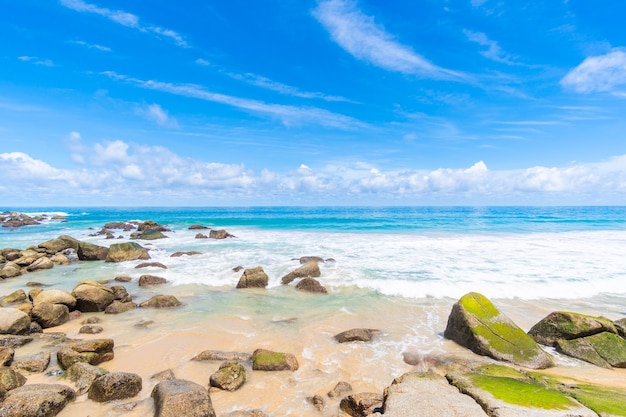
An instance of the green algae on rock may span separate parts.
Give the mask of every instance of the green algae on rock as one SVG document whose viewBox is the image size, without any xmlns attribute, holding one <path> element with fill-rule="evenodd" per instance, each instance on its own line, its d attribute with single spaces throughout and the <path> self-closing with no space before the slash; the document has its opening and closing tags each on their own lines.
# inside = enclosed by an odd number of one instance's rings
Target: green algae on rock
<svg viewBox="0 0 626 417">
<path fill-rule="evenodd" d="M 601 317 L 597 317 L 570 312 L 557 311 L 551 313 L 531 328 L 528 333 L 535 341 L 544 345 L 552 346 L 559 340 L 563 339 L 568 340 L 589 336 L 604 332 L 618 333 L 614 323 L 608 319 Z"/>
<path fill-rule="evenodd" d="M 486 297 L 478 293 L 473 292 L 465 295 L 454 305 L 448 320 L 444 336 L 471 350 L 477 354 L 535 369 L 541 369 L 550 367 L 554 365 L 552 358 L 529 336 L 506 316 L 499 311 Z"/>
<path fill-rule="evenodd" d="M 293 371 L 297 370 L 299 366 L 298 362 L 294 355 L 289 353 L 275 352 L 263 349 L 256 349 L 252 356 L 252 370 L 271 371 L 289 370 Z"/>
<path fill-rule="evenodd" d="M 572 340 L 563 340 L 557 341 L 556 345 L 557 351 L 581 360 L 606 368 L 616 367 L 621 368 L 626 368 L 626 340 L 613 333 L 605 332 L 586 337 Z"/>
</svg>

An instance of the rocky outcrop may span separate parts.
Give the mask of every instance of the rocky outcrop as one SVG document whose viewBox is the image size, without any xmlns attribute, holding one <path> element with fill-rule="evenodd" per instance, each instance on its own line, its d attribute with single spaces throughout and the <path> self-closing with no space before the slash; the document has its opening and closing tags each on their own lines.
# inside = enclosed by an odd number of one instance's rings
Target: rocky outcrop
<svg viewBox="0 0 626 417">
<path fill-rule="evenodd" d="M 82 281 L 72 290 L 72 295 L 76 300 L 76 309 L 82 312 L 101 312 L 105 310 L 108 305 L 112 303 L 115 298 L 115 294 L 112 289 L 93 281 Z"/>
<path fill-rule="evenodd" d="M 246 382 L 246 370 L 240 363 L 234 362 L 226 362 L 221 364 L 218 370 L 210 376 L 210 386 L 229 391 L 234 391 L 240 388 Z"/>
<path fill-rule="evenodd" d="M 98 377 L 94 380 L 88 392 L 88 398 L 97 402 L 105 402 L 135 397 L 142 390 L 142 380 L 140 376 L 134 373 L 122 372 L 112 372 Z"/>
<path fill-rule="evenodd" d="M 37 225 L 41 223 L 28 215 L 24 213 L 14 212 L 6 213 L 0 214 L 0 222 L 3 228 L 16 228 L 31 225 Z"/>
<path fill-rule="evenodd" d="M 269 279 L 267 275 L 261 266 L 257 266 L 259 267 L 245 269 L 237 285 L 237 288 L 263 288 L 267 287 Z"/>
<path fill-rule="evenodd" d="M 63 376 L 65 378 L 75 384 L 77 395 L 81 395 L 87 392 L 95 380 L 99 377 L 108 373 L 106 370 L 83 362 L 76 362 L 67 369 Z"/>
<path fill-rule="evenodd" d="M 105 260 L 107 262 L 120 262 L 136 260 L 146 260 L 150 259 L 147 249 L 135 242 L 128 242 L 124 243 L 118 243 L 110 245 L 108 254 Z"/>
<path fill-rule="evenodd" d="M 214 239 L 219 239 L 234 238 L 235 236 L 222 229 L 223 230 L 211 230 L 208 237 Z"/>
<path fill-rule="evenodd" d="M 19 387 L 8 392 L 0 410 L 0 417 L 52 417 L 56 415 L 71 401 L 75 400 L 75 391 L 66 385 L 56 384 L 33 384 Z"/>
<path fill-rule="evenodd" d="M 61 325 L 69 321 L 69 310 L 67 306 L 62 304 L 55 304 L 44 302 L 37 304 L 32 308 L 31 314 L 32 320 L 38 323 L 44 329 Z"/>
<path fill-rule="evenodd" d="M 289 353 L 276 352 L 264 349 L 258 349 L 253 352 L 251 359 L 252 361 L 252 369 L 262 371 L 280 371 L 285 370 L 294 371 L 299 368 L 299 364 L 296 358 L 293 354 Z"/>
<path fill-rule="evenodd" d="M 341 399 L 340 406 L 341 410 L 353 417 L 363 417 L 371 415 L 374 413 L 381 411 L 384 398 L 382 394 L 367 392 L 364 393 L 352 394 Z"/>
<path fill-rule="evenodd" d="M 141 287 L 146 287 L 160 285 L 167 283 L 166 279 L 162 277 L 151 275 L 141 275 L 138 281 L 138 285 Z"/>
<path fill-rule="evenodd" d="M 29 315 L 20 310 L 13 308 L 4 307 L 0 309 L 0 334 L 23 335 L 28 334 L 31 321 Z"/>
<path fill-rule="evenodd" d="M 177 298 L 171 295 L 156 295 L 148 300 L 140 304 L 140 307 L 155 308 L 169 308 L 181 306 L 182 304 Z"/>
<path fill-rule="evenodd" d="M 72 342 L 62 347 L 57 353 L 57 358 L 59 366 L 65 370 L 77 362 L 84 362 L 92 365 L 96 365 L 114 358 L 114 341 L 111 339 L 91 339 L 93 340 L 78 341 Z"/>
<path fill-rule="evenodd" d="M 368 342 L 372 340 L 374 333 L 379 331 L 375 329 L 361 328 L 355 328 L 340 333 L 335 335 L 334 337 L 337 342 L 342 343 L 358 341 Z"/>
<path fill-rule="evenodd" d="M 506 361 L 529 368 L 540 369 L 553 366 L 553 360 L 548 354 L 544 352 L 536 342 L 506 316 L 502 313 L 483 295 L 476 293 L 469 293 L 464 296 L 453 306 L 444 335 L 448 339 L 452 340 L 480 355 L 492 357 L 497 360 Z"/>
<path fill-rule="evenodd" d="M 317 262 L 313 260 L 308 261 L 308 262 L 291 272 L 281 278 L 281 284 L 288 284 L 298 278 L 313 277 L 320 277 L 321 273 Z"/>
<path fill-rule="evenodd" d="M 154 388 L 151 394 L 154 401 L 155 411 L 154 417 L 177 417 L 181 416 L 181 410 L 185 410 L 184 415 L 196 417 L 216 417 L 207 389 L 196 383 L 190 381 L 178 379 L 161 381 Z"/>
</svg>

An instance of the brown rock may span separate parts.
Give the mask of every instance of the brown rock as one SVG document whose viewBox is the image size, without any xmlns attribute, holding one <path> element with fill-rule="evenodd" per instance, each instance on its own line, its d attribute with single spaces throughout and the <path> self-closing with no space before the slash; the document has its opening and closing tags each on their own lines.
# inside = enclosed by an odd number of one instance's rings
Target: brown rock
<svg viewBox="0 0 626 417">
<path fill-rule="evenodd" d="M 116 276 L 114 280 L 118 282 L 128 282 L 132 281 L 132 278 L 129 276 L 124 275 L 122 276 Z"/>
<path fill-rule="evenodd" d="M 300 280 L 296 286 L 297 289 L 301 291 L 313 293 L 320 293 L 325 294 L 328 292 L 326 288 L 320 284 L 320 283 L 317 279 L 307 277 Z"/>
<path fill-rule="evenodd" d="M 76 362 L 67 369 L 63 376 L 65 378 L 74 383 L 77 389 L 76 391 L 77 395 L 81 395 L 87 392 L 96 378 L 97 378 L 108 373 L 105 369 L 101 368 L 82 362 Z"/>
<path fill-rule="evenodd" d="M 4 366 L 8 366 L 12 362 L 14 355 L 14 349 L 10 347 L 1 347 L 0 345 L 0 367 Z"/>
<path fill-rule="evenodd" d="M 159 381 L 173 380 L 176 379 L 174 372 L 170 369 L 165 370 L 157 373 L 151 376 L 151 379 Z"/>
<path fill-rule="evenodd" d="M 378 330 L 374 329 L 360 328 L 355 328 L 339 333 L 334 336 L 337 342 L 342 343 L 358 341 L 368 342 L 372 340 L 374 333 Z"/>
<path fill-rule="evenodd" d="M 27 380 L 22 374 L 9 367 L 0 367 L 0 401 L 4 398 L 5 394 L 9 391 L 24 385 Z M 1 408 L 1 402 L 0 404 L 0 410 Z"/>
<path fill-rule="evenodd" d="M 234 362 L 226 362 L 221 364 L 218 370 L 210 376 L 210 386 L 219 388 L 220 389 L 228 391 L 234 391 L 240 388 L 246 382 L 246 372 L 244 367 L 240 363 Z"/>
<path fill-rule="evenodd" d="M 244 353 L 238 352 L 229 352 L 217 350 L 206 350 L 193 357 L 191 360 L 196 361 L 217 361 L 240 362 L 248 362 L 251 358 L 251 354 Z"/>
<path fill-rule="evenodd" d="M 142 246 L 135 242 L 128 242 L 122 243 L 112 244 L 109 249 L 109 252 L 105 261 L 108 262 L 119 262 L 135 260 L 146 260 L 150 259 L 147 249 L 143 248 Z"/>
<path fill-rule="evenodd" d="M 144 302 L 140 304 L 140 307 L 159 308 L 166 308 L 177 307 L 183 304 L 175 297 L 170 295 L 155 295 L 155 296 Z"/>
<path fill-rule="evenodd" d="M 104 331 L 103 327 L 95 325 L 84 325 L 86 326 L 82 326 L 79 330 L 79 334 L 98 334 Z"/>
<path fill-rule="evenodd" d="M 370 415 L 377 412 L 382 412 L 383 402 L 384 398 L 382 394 L 366 392 L 362 393 L 349 395 L 343 398 L 340 403 L 340 408 L 352 417 L 362 417 Z"/>
<path fill-rule="evenodd" d="M 44 256 L 34 261 L 34 262 L 27 266 L 27 271 L 32 272 L 39 270 L 49 269 L 53 268 L 54 264 L 50 259 Z"/>
<path fill-rule="evenodd" d="M 339 381 L 332 390 L 327 393 L 328 397 L 331 398 L 343 397 L 344 396 L 348 393 L 352 391 L 352 387 L 349 383 L 344 381 Z"/>
<path fill-rule="evenodd" d="M 11 366 L 14 370 L 19 371 L 24 371 L 32 373 L 41 373 L 45 371 L 48 367 L 50 362 L 51 356 L 49 351 L 43 351 L 38 353 L 37 353 L 21 359 L 15 359 Z"/>
<path fill-rule="evenodd" d="M 10 261 L 6 263 L 5 263 L 1 270 L 0 271 L 0 278 L 13 278 L 21 275 L 22 273 L 21 268 L 17 263 Z"/>
<path fill-rule="evenodd" d="M 69 258 L 66 255 L 62 254 L 54 254 L 50 259 L 51 262 L 56 265 L 69 265 L 71 262 Z"/>
<path fill-rule="evenodd" d="M 28 298 L 26 294 L 23 289 L 19 289 L 5 296 L 0 299 L 0 306 L 4 307 L 13 304 L 23 303 L 28 301 Z"/>
<path fill-rule="evenodd" d="M 268 283 L 268 277 L 261 266 L 257 266 L 259 267 L 253 268 L 245 269 L 237 285 L 237 288 L 263 288 L 267 287 Z"/>
<path fill-rule="evenodd" d="M 319 411 L 323 411 L 325 407 L 325 402 L 324 398 L 319 395 L 313 395 L 315 396 L 310 396 L 306 398 L 309 403 L 313 406 Z"/>
<path fill-rule="evenodd" d="M 100 312 L 105 310 L 107 306 L 113 302 L 115 295 L 113 290 L 103 285 L 93 281 L 82 281 L 73 289 L 72 294 L 77 299 L 76 309 L 82 312 Z"/>
<path fill-rule="evenodd" d="M 122 372 L 113 372 L 98 377 L 94 380 L 88 392 L 88 398 L 97 402 L 105 402 L 135 397 L 142 390 L 142 380 L 140 376 L 134 373 Z"/>
<path fill-rule="evenodd" d="M 108 248 L 100 246 L 86 242 L 79 241 L 79 246 L 77 251 L 77 255 L 80 261 L 91 261 L 106 260 L 108 256 L 109 250 Z"/>
<path fill-rule="evenodd" d="M 143 262 L 134 267 L 136 268 L 134 269 L 138 269 L 150 267 L 155 267 L 164 269 L 168 269 L 167 266 L 159 262 Z"/>
<path fill-rule="evenodd" d="M 318 263 L 312 260 L 286 275 L 281 278 L 281 284 L 288 284 L 297 278 L 314 277 L 319 277 L 321 274 Z"/>
<path fill-rule="evenodd" d="M 276 371 L 287 370 L 294 371 L 299 368 L 299 364 L 295 356 L 289 353 L 276 352 L 264 349 L 256 349 L 253 353 L 251 360 L 252 360 L 252 370 L 269 371 Z"/>
<path fill-rule="evenodd" d="M 189 256 L 191 256 L 201 254 L 201 252 L 195 251 L 187 251 L 185 252 L 179 251 L 175 252 L 169 257 L 180 257 L 184 255 Z"/>
<path fill-rule="evenodd" d="M 52 289 L 40 290 L 35 296 L 35 291 L 38 289 L 33 289 L 30 294 L 33 295 L 33 304 L 36 305 L 43 303 L 60 304 L 66 305 L 70 310 L 74 308 L 76 304 L 76 299 L 68 292 L 63 290 L 57 289 Z"/>
<path fill-rule="evenodd" d="M 115 299 L 104 311 L 105 314 L 119 314 L 135 309 L 137 306 L 137 304 L 131 301 L 127 302 L 121 302 Z"/>
<path fill-rule="evenodd" d="M 75 391 L 66 385 L 56 384 L 29 384 L 14 389 L 8 392 L 0 410 L 0 417 L 52 417 L 56 415 L 71 401 L 75 400 Z"/>
<path fill-rule="evenodd" d="M 154 417 L 181 417 L 181 410 L 185 410 L 185 416 L 202 417 L 216 417 L 209 395 L 208 390 L 200 385 L 190 381 L 184 380 L 176 379 L 161 382 L 155 386 L 151 394 L 155 405 L 155 412 Z"/>
<path fill-rule="evenodd" d="M 207 239 L 208 237 L 207 235 L 200 233 L 199 233 L 195 235 L 195 238 L 198 239 Z"/>
<path fill-rule="evenodd" d="M 72 342 L 62 347 L 57 353 L 57 358 L 59 365 L 62 369 L 66 369 L 77 362 L 84 362 L 92 365 L 96 365 L 103 362 L 114 359 L 114 343 L 112 339 L 94 339 L 90 340 Z"/>
<path fill-rule="evenodd" d="M 221 229 L 223 230 L 211 230 L 209 233 L 209 238 L 218 239 L 222 239 L 234 237 L 236 236 L 232 235 L 225 230 Z"/>
<path fill-rule="evenodd" d="M 61 325 L 69 321 L 69 311 L 68 307 L 62 304 L 55 304 L 43 302 L 34 306 L 31 312 L 32 319 L 38 323 L 44 329 Z"/>
<path fill-rule="evenodd" d="M 209 229 L 209 227 L 197 224 L 196 224 L 189 226 L 188 230 L 200 230 Z"/>
<path fill-rule="evenodd" d="M 141 287 L 144 287 L 160 285 L 167 283 L 167 280 L 164 278 L 152 275 L 141 275 L 138 281 L 138 285 Z"/>
</svg>

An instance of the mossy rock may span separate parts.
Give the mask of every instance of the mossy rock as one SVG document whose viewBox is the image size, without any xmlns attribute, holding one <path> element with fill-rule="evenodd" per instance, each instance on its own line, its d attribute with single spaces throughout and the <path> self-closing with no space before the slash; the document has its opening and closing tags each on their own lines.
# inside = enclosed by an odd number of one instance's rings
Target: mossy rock
<svg viewBox="0 0 626 417">
<path fill-rule="evenodd" d="M 625 338 L 626 338 L 626 318 L 624 318 L 614 321 L 615 326 L 618 331 L 619 335 Z"/>
<path fill-rule="evenodd" d="M 626 340 L 613 333 L 605 332 L 598 334 L 573 340 L 561 340 L 557 342 L 556 347 L 558 351 L 572 357 L 606 368 L 616 367 L 621 368 L 626 368 Z"/>
<path fill-rule="evenodd" d="M 220 389 L 228 391 L 234 391 L 240 388 L 246 382 L 246 372 L 244 366 L 236 362 L 226 362 L 221 364 L 217 372 L 213 373 L 210 377 L 210 386 L 219 388 Z"/>
<path fill-rule="evenodd" d="M 529 336 L 506 316 L 499 311 L 486 297 L 478 293 L 469 293 L 464 296 L 453 306 L 444 335 L 448 339 L 452 340 L 480 355 L 492 357 L 497 360 L 506 361 L 522 366 L 535 369 L 543 369 L 554 365 L 552 358 Z"/>
<path fill-rule="evenodd" d="M 604 332 L 618 333 L 615 325 L 611 320 L 601 317 L 596 317 L 577 313 L 557 311 L 551 313 L 531 328 L 528 333 L 535 341 L 544 345 L 553 346 L 557 341 L 562 339 L 569 340 L 585 337 Z"/>
<path fill-rule="evenodd" d="M 256 349 L 252 356 L 252 370 L 271 371 L 276 371 L 287 370 L 294 371 L 299 368 L 298 362 L 294 355 L 289 353 L 275 352 L 263 349 Z"/>
<path fill-rule="evenodd" d="M 566 392 L 578 401 L 598 414 L 603 417 L 615 416 L 626 417 L 626 392 L 611 388 L 590 384 L 576 384 L 578 385 L 567 387 Z"/>
</svg>

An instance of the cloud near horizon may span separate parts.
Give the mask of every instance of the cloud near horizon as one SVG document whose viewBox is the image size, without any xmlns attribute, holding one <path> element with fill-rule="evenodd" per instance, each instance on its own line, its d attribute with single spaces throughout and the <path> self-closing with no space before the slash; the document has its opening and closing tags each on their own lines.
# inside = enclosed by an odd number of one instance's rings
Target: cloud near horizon
<svg viewBox="0 0 626 417">
<path fill-rule="evenodd" d="M 251 205 L 279 200 L 283 204 L 330 204 L 335 201 L 351 204 L 391 205 L 398 204 L 478 204 L 482 201 L 512 204 L 548 204 L 555 201 L 571 204 L 614 204 L 624 200 L 626 193 L 626 155 L 618 156 L 607 161 L 573 165 L 566 167 L 530 167 L 526 169 L 492 172 L 482 160 L 467 168 L 381 170 L 362 163 L 347 165 L 329 165 L 315 169 L 303 164 L 288 172 L 275 172 L 266 168 L 257 173 L 241 164 L 228 164 L 182 157 L 163 147 L 134 144 L 118 140 L 101 143 L 88 147 L 80 143 L 80 134 L 72 131 L 69 145 L 76 161 L 83 162 L 77 169 L 60 169 L 22 152 L 0 152 L 0 174 L 3 178 L 7 205 L 47 205 L 70 201 L 74 204 L 92 205 L 105 204 L 107 197 L 115 197 L 120 204 L 136 204 L 140 200 L 146 205 L 213 205 L 228 204 Z M 614 195 L 615 201 L 606 201 L 606 195 Z"/>
</svg>

